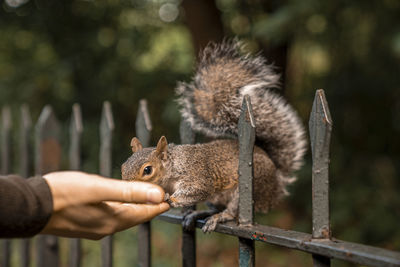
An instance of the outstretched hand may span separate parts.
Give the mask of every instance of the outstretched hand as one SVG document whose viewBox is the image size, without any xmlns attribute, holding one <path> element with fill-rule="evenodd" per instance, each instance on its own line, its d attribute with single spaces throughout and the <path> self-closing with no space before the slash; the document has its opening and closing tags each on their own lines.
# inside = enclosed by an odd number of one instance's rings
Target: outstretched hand
<svg viewBox="0 0 400 267">
<path fill-rule="evenodd" d="M 105 178 L 97 175 L 76 171 L 52 172 L 43 176 L 50 188 L 53 199 L 53 213 L 49 221 L 41 233 L 44 234 L 52 234 L 67 237 L 78 237 L 92 239 L 99 239 L 105 236 L 131 227 L 149 220 L 169 209 L 169 205 L 163 201 L 164 197 L 164 192 L 162 188 L 156 185 L 142 182 L 129 182 Z"/>
</svg>

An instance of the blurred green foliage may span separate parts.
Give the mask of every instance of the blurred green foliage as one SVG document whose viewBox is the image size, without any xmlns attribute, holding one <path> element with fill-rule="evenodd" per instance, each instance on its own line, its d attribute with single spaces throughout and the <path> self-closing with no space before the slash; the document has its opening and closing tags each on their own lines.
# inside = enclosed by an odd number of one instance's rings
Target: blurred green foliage
<svg viewBox="0 0 400 267">
<path fill-rule="evenodd" d="M 291 0 L 283 1 L 239 0 L 216 0 L 215 4 L 226 36 L 237 36 L 245 42 L 250 51 L 256 52 L 265 48 L 287 45 L 284 93 L 297 109 L 306 125 L 316 88 L 325 88 L 334 123 L 331 153 L 331 215 L 333 235 L 341 239 L 400 250 L 400 138 L 400 2 L 396 0 L 343 1 Z M 139 99 L 148 99 L 153 127 L 153 143 L 162 135 L 166 135 L 169 141 L 179 142 L 178 132 L 179 114 L 174 98 L 174 88 L 178 80 L 188 80 L 193 72 L 196 53 L 192 39 L 195 32 L 187 26 L 184 5 L 187 0 L 129 0 L 87 1 L 9 0 L 2 3 L 0 15 L 0 107 L 8 104 L 12 107 L 16 131 L 20 104 L 28 103 L 34 122 L 44 105 L 51 104 L 65 129 L 64 148 L 68 146 L 67 130 L 73 102 L 81 104 L 85 128 L 82 153 L 84 170 L 94 172 L 98 171 L 98 128 L 103 100 L 109 100 L 112 104 L 116 127 L 114 141 L 114 176 L 119 177 L 119 165 L 130 155 L 129 142 L 134 133 L 134 122 Z M 299 180 L 290 188 L 291 194 L 282 205 L 266 216 L 258 216 L 259 222 L 307 232 L 311 232 L 311 192 L 310 159 L 309 154 L 307 163 L 299 173 Z M 229 260 L 237 250 L 230 237 L 213 234 L 209 237 L 199 234 L 199 262 L 207 266 L 223 266 L 236 263 Z M 154 255 L 155 266 L 175 266 L 180 263 L 179 256 L 172 256 L 179 241 L 179 228 L 157 222 Z M 296 266 L 300 262 L 305 265 L 310 263 L 308 256 L 258 243 L 258 262 L 268 261 L 272 266 Z M 131 240 L 135 234 L 131 232 L 117 235 L 116 266 L 127 266 L 136 260 L 136 243 Z M 93 242 L 87 242 L 84 256 L 98 264 L 98 253 Z M 205 21 L 209 14 L 203 13 Z M 65 161 L 63 168 L 69 168 Z"/>
</svg>

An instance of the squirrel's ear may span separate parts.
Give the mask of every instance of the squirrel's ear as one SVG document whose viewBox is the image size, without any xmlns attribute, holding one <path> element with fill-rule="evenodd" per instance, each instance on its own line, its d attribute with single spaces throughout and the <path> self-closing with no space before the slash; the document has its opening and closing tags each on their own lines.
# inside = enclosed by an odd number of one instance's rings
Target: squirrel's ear
<svg viewBox="0 0 400 267">
<path fill-rule="evenodd" d="M 132 148 L 132 152 L 134 153 L 143 149 L 143 147 L 139 139 L 135 137 L 133 137 L 130 144 Z"/>
<path fill-rule="evenodd" d="M 157 144 L 156 150 L 157 156 L 163 158 L 161 159 L 166 159 L 167 155 L 168 145 L 167 140 L 165 136 L 162 136 L 159 140 Z"/>
</svg>

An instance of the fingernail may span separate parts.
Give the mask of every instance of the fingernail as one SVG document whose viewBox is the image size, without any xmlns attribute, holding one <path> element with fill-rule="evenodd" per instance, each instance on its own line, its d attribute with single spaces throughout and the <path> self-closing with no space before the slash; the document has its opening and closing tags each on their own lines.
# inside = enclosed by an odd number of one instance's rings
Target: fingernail
<svg viewBox="0 0 400 267">
<path fill-rule="evenodd" d="M 147 192 L 147 197 L 148 201 L 152 202 L 153 203 L 159 203 L 163 200 L 162 198 L 162 194 L 159 189 L 153 188 Z"/>
</svg>

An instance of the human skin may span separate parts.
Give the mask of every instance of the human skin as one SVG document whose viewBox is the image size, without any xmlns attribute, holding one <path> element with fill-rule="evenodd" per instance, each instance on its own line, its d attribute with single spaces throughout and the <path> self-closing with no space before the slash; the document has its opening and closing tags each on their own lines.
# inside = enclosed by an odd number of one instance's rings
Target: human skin
<svg viewBox="0 0 400 267">
<path fill-rule="evenodd" d="M 47 224 L 41 232 L 41 234 L 49 234 L 67 237 L 76 237 L 97 240 L 102 238 L 107 235 L 124 230 L 147 221 L 169 209 L 169 205 L 163 201 L 164 197 L 164 192 L 162 188 L 153 184 L 141 182 L 129 182 L 113 179 L 106 178 L 98 175 L 85 173 L 78 171 L 63 171 L 61 172 L 53 172 L 43 176 L 50 188 L 53 200 L 53 212 Z"/>
</svg>

